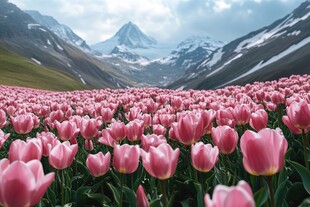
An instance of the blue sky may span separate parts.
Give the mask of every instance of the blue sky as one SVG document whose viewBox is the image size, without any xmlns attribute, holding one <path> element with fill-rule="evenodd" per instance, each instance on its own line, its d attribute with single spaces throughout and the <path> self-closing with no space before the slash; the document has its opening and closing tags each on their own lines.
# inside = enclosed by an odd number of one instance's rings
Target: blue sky
<svg viewBox="0 0 310 207">
<path fill-rule="evenodd" d="M 147 34 L 162 42 L 179 42 L 190 36 L 199 35 L 199 36 L 206 35 L 218 40 L 228 42 L 247 34 L 252 31 L 259 29 L 270 24 L 276 20 L 285 16 L 291 12 L 306 0 L 86 0 L 9 0 L 9 2 L 16 4 L 20 9 L 37 10 L 43 14 L 52 16 L 61 23 L 70 27 L 90 44 L 99 42 L 113 36 L 121 26 L 129 21 L 131 21 L 138 25 L 141 30 Z"/>
</svg>

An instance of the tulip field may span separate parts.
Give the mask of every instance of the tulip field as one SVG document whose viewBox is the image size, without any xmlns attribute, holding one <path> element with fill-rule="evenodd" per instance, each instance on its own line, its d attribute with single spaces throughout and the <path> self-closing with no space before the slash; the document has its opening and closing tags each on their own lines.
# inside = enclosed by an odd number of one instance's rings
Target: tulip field
<svg viewBox="0 0 310 207">
<path fill-rule="evenodd" d="M 0 206 L 8 207 L 51 206 L 64 206 L 91 207 L 95 206 L 168 207 L 176 206 L 185 207 L 251 207 L 256 206 L 285 207 L 310 206 L 310 173 L 309 169 L 310 155 L 310 75 L 294 75 L 277 81 L 257 82 L 243 86 L 229 86 L 223 89 L 209 90 L 173 90 L 154 88 L 131 88 L 114 90 L 110 89 L 58 92 L 0 85 Z"/>
</svg>

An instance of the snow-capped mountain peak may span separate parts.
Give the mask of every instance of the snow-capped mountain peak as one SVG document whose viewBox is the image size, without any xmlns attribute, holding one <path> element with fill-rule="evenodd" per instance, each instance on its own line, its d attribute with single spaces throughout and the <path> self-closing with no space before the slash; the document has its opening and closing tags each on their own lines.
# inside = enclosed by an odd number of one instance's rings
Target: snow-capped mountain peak
<svg viewBox="0 0 310 207">
<path fill-rule="evenodd" d="M 84 40 L 76 34 L 67 26 L 59 23 L 57 20 L 50 16 L 44 15 L 43 16 L 39 11 L 30 10 L 23 11 L 28 14 L 37 22 L 50 30 L 60 38 L 64 40 L 68 43 L 78 47 L 81 49 L 89 51 L 90 49 L 85 40 Z"/>
<path fill-rule="evenodd" d="M 181 69 L 185 70 L 196 64 L 200 61 L 205 58 L 218 48 L 222 47 L 225 44 L 222 42 L 217 40 L 213 40 L 213 39 L 207 36 L 191 36 L 178 44 L 177 48 L 170 53 L 170 55 L 159 60 L 159 63 L 164 64 L 168 64 L 168 65 L 180 67 Z"/>
<path fill-rule="evenodd" d="M 148 48 L 153 46 L 151 45 L 156 45 L 157 43 L 157 41 L 153 38 L 146 35 L 139 29 L 137 25 L 136 25 L 130 21 L 129 22 L 121 27 L 115 35 L 114 38 L 118 37 L 118 41 L 120 45 L 124 45 L 130 48 Z"/>
</svg>

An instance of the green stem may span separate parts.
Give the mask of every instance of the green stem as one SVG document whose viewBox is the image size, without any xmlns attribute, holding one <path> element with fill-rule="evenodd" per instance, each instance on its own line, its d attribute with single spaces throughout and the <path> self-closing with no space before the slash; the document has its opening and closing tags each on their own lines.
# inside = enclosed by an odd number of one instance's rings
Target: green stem
<svg viewBox="0 0 310 207">
<path fill-rule="evenodd" d="M 274 193 L 272 180 L 272 176 L 269 176 L 267 177 L 270 194 L 270 197 L 271 207 L 275 207 Z"/>
<path fill-rule="evenodd" d="M 162 193 L 163 194 L 162 199 L 163 207 L 167 207 L 167 199 L 166 184 L 167 180 L 160 180 Z"/>
<path fill-rule="evenodd" d="M 229 156 L 224 154 L 223 156 L 224 166 L 226 176 L 224 177 L 226 177 L 225 180 L 225 184 L 228 185 L 229 180 L 228 163 L 227 159 L 228 157 L 226 156 Z"/>
<path fill-rule="evenodd" d="M 277 107 L 277 112 L 278 118 L 277 116 L 278 122 L 278 127 L 281 127 L 283 125 L 282 122 L 282 104 L 279 104 Z"/>
<path fill-rule="evenodd" d="M 124 176 L 121 172 L 120 174 L 120 198 L 119 207 L 122 207 L 123 201 L 123 190 Z"/>
<path fill-rule="evenodd" d="M 65 179 L 63 170 L 61 170 L 59 171 L 61 176 L 60 175 L 61 179 L 61 186 L 60 184 L 61 188 L 61 205 L 64 206 L 65 204 Z"/>
<path fill-rule="evenodd" d="M 305 133 L 303 129 L 302 133 L 303 143 L 304 159 L 305 165 L 307 169 L 308 171 L 309 169 L 308 155 L 309 149 L 309 143 L 307 139 L 306 133 Z"/>
</svg>

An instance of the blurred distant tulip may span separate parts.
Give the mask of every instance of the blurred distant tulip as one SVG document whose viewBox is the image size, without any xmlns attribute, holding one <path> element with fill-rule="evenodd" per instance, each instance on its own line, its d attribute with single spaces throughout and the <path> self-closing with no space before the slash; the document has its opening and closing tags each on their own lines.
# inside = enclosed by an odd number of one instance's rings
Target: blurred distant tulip
<svg viewBox="0 0 310 207">
<path fill-rule="evenodd" d="M 270 176 L 282 170 L 284 163 L 284 158 L 288 145 L 287 141 L 283 135 L 280 129 L 273 130 L 275 129 L 264 128 L 257 133 L 252 131 L 248 130 L 242 135 L 240 143 L 241 151 L 243 155 L 243 165 L 246 171 L 251 174 L 257 176 L 259 175 Z"/>
<path fill-rule="evenodd" d="M 105 155 L 104 156 L 102 152 L 100 152 L 96 154 L 89 154 L 86 161 L 86 165 L 90 172 L 92 176 L 97 177 L 101 176 L 107 173 L 110 167 L 110 161 L 111 155 L 109 152 Z"/>
<path fill-rule="evenodd" d="M 150 205 L 148 200 L 146 196 L 142 185 L 139 185 L 139 186 L 136 193 L 136 207 L 149 207 Z"/>
<path fill-rule="evenodd" d="M 33 139 L 27 139 L 27 141 L 26 142 L 18 139 L 12 142 L 9 149 L 9 158 L 10 162 L 12 162 L 16 160 L 27 162 L 34 159 L 41 160 L 42 156 L 42 144 L 41 140 L 36 138 L 31 138 Z"/>
<path fill-rule="evenodd" d="M 85 140 L 84 145 L 85 149 L 89 151 L 92 151 L 94 149 L 93 142 L 92 140 Z"/>
<path fill-rule="evenodd" d="M 206 194 L 204 199 L 206 207 L 255 207 L 255 203 L 253 193 L 251 187 L 244 181 L 239 181 L 237 186 L 228 187 L 220 184 L 216 186 L 213 192 L 212 201 L 209 194 Z"/>
<path fill-rule="evenodd" d="M 152 126 L 153 132 L 154 134 L 159 135 L 165 135 L 167 131 L 167 129 L 163 126 L 159 124 L 154 125 Z"/>
<path fill-rule="evenodd" d="M 231 154 L 235 149 L 237 145 L 238 141 L 238 133 L 232 128 L 228 126 L 219 126 L 215 128 L 212 128 L 211 133 L 212 139 L 214 143 L 218 148 L 221 153 L 226 154 Z"/>
<path fill-rule="evenodd" d="M 217 124 L 222 126 L 227 125 L 231 127 L 232 128 L 234 128 L 236 123 L 232 113 L 231 110 L 233 109 L 229 108 L 225 108 L 227 109 L 222 109 L 217 111 L 216 116 L 216 118 Z"/>
<path fill-rule="evenodd" d="M 116 145 L 114 146 L 113 157 L 113 165 L 115 169 L 115 170 L 122 174 L 129 174 L 134 172 L 137 170 L 139 163 L 140 153 L 140 149 L 138 145 L 133 146 L 126 144 L 122 145 Z"/>
<path fill-rule="evenodd" d="M 209 172 L 214 166 L 218 160 L 219 151 L 217 146 L 213 147 L 212 146 L 211 144 L 204 144 L 201 142 L 199 142 L 191 146 L 191 158 L 193 167 L 197 170 L 201 172 Z"/>
<path fill-rule="evenodd" d="M 251 127 L 257 131 L 261 130 L 262 129 L 267 127 L 268 121 L 268 116 L 267 112 L 263 109 L 259 109 L 261 110 L 258 110 L 254 113 L 251 114 L 250 125 Z"/>
<path fill-rule="evenodd" d="M 179 116 L 180 117 L 177 123 L 173 123 L 172 126 L 174 132 L 178 141 L 185 145 L 190 145 L 195 143 L 200 140 L 201 137 L 204 133 L 204 128 L 203 121 L 200 115 L 199 114 L 191 113 L 186 113 Z"/>
<path fill-rule="evenodd" d="M 180 150 L 179 149 L 173 150 L 170 145 L 166 143 L 162 143 L 157 147 L 156 148 L 151 146 L 148 152 L 146 152 L 143 150 L 141 151 L 142 161 L 143 166 L 148 173 L 152 176 L 157 178 L 161 180 L 165 180 L 173 176 L 175 172 L 177 166 L 179 154 L 180 154 Z"/>
<path fill-rule="evenodd" d="M 102 121 L 105 123 L 110 123 L 114 115 L 114 111 L 113 111 L 109 108 L 101 108 L 100 113 L 101 113 Z"/>
<path fill-rule="evenodd" d="M 31 115 L 29 114 L 21 114 L 23 115 L 19 115 L 15 117 L 12 117 L 11 115 L 11 121 L 13 126 L 16 133 L 21 134 L 27 134 L 32 131 L 32 130 L 34 127 L 34 121 Z"/>
<path fill-rule="evenodd" d="M 35 206 L 41 199 L 45 193 L 47 189 L 53 181 L 55 176 L 54 172 L 44 175 L 42 164 L 37 160 L 33 160 L 27 163 L 20 161 L 15 161 L 10 164 L 7 159 L 2 159 L 0 162 L 0 205 L 7 207 L 24 207 Z"/>
<path fill-rule="evenodd" d="M 59 170 L 65 169 L 71 165 L 76 154 L 78 150 L 78 145 L 76 144 L 70 145 L 69 141 L 66 141 L 62 143 L 58 142 L 50 152 L 49 158 L 49 162 L 51 166 Z"/>
</svg>

